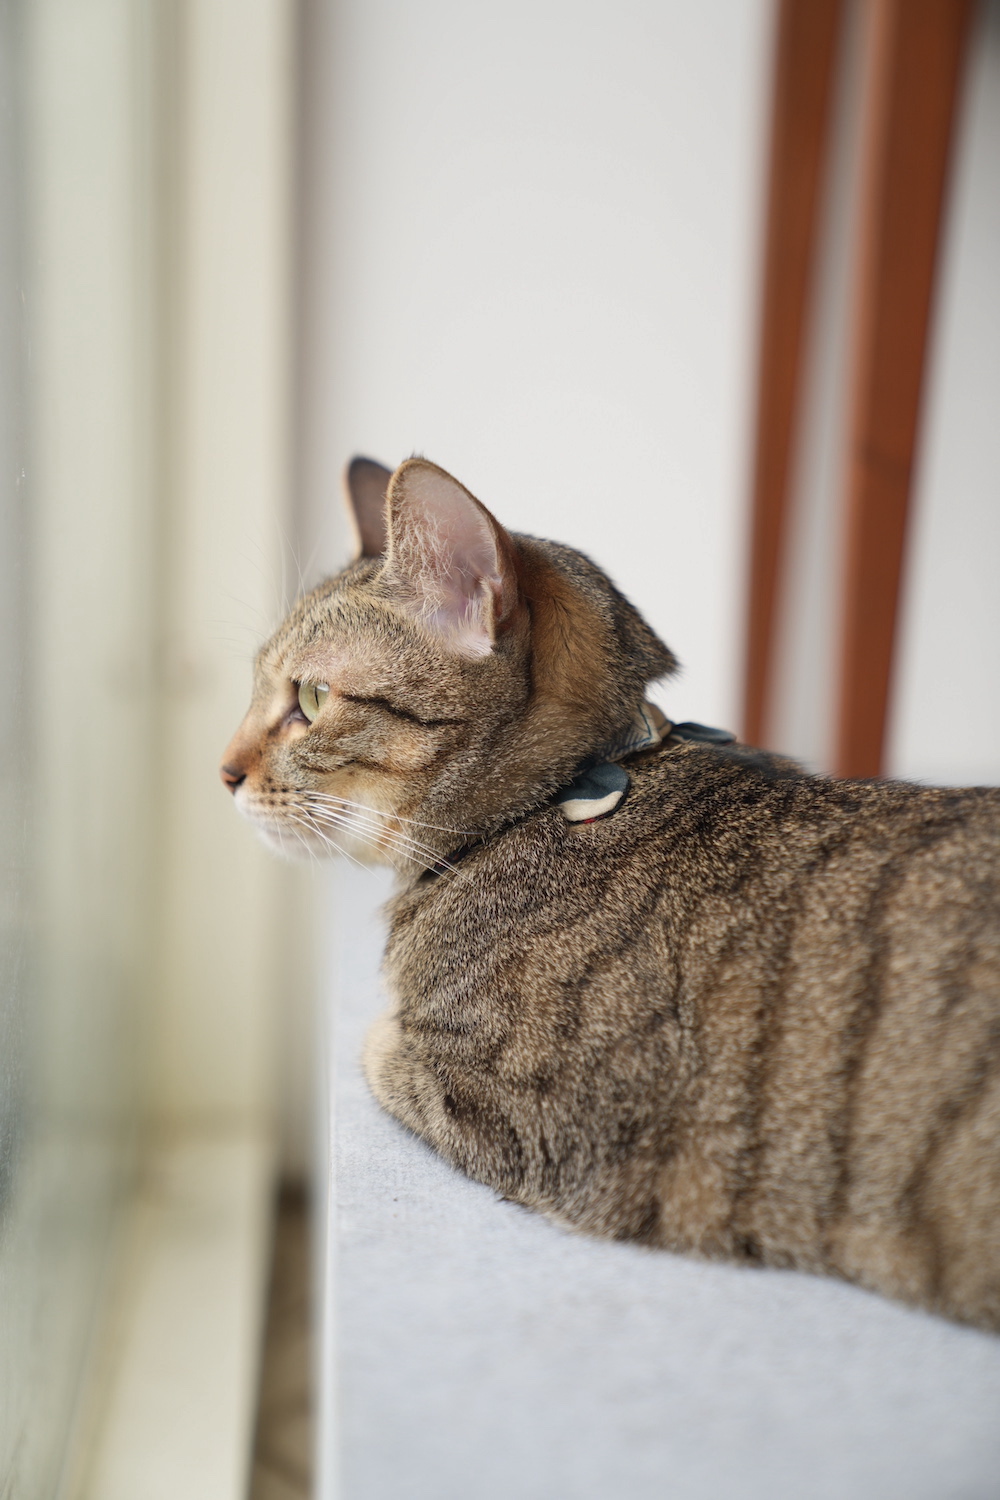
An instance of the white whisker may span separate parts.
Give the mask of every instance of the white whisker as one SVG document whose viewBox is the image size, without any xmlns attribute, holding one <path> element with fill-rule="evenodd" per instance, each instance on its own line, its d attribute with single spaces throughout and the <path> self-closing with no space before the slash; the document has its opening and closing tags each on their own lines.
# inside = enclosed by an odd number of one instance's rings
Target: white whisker
<svg viewBox="0 0 1000 1500">
<path fill-rule="evenodd" d="M 361 869 L 366 867 L 354 856 L 350 852 L 311 823 L 297 817 L 289 811 L 288 816 L 294 821 L 319 838 L 329 849 L 349 859 Z M 309 847 L 306 840 L 302 839 L 303 844 Z"/>
<path fill-rule="evenodd" d="M 432 846 L 402 831 L 388 826 L 380 819 L 363 815 L 356 812 L 347 813 L 334 809 L 312 806 L 307 809 L 317 819 L 330 821 L 347 828 L 355 827 L 378 834 L 417 849 L 436 855 L 437 851 Z"/>
<path fill-rule="evenodd" d="M 313 862 L 318 864 L 318 860 L 316 854 L 308 842 L 298 830 L 293 828 L 291 831 L 300 844 L 301 843 L 309 855 Z"/>
<path fill-rule="evenodd" d="M 346 814 L 342 811 L 328 809 L 304 808 L 301 801 L 297 805 L 307 816 L 319 836 L 323 837 L 319 824 L 342 829 L 382 853 L 395 853 L 427 869 L 438 868 L 455 868 L 433 848 L 383 825 L 371 816 L 359 820 L 357 813 Z"/>
<path fill-rule="evenodd" d="M 378 813 L 371 809 L 354 808 L 346 809 L 315 801 L 311 794 L 304 794 L 298 800 L 300 805 L 307 805 L 316 815 L 343 820 L 349 825 L 360 823 L 376 828 L 381 831 L 405 838 L 417 846 L 427 848 L 431 847 L 409 834 L 390 828 L 385 820 L 393 815 Z"/>
<path fill-rule="evenodd" d="M 311 791 L 303 794 L 314 799 L 327 802 L 342 808 L 357 809 L 369 813 L 373 811 L 370 805 L 357 802 L 344 798 L 325 793 Z M 439 825 L 412 818 L 402 814 L 391 814 L 401 822 L 409 823 L 415 826 L 422 827 L 455 835 L 469 836 L 469 831 L 444 825 Z"/>
<path fill-rule="evenodd" d="M 345 833 L 360 840 L 382 853 L 394 853 L 420 864 L 425 867 L 430 867 L 439 862 L 436 852 L 408 844 L 384 832 L 379 837 L 377 832 L 341 822 L 326 825 L 343 829 Z"/>
<path fill-rule="evenodd" d="M 326 847 L 350 859 L 361 868 L 365 868 L 361 862 L 338 842 L 323 831 L 309 813 L 305 819 L 297 817 L 290 811 L 288 815 L 324 843 Z M 379 852 L 378 847 L 372 840 L 361 832 L 355 830 L 355 834 L 361 842 L 367 844 Z M 348 827 L 346 831 L 351 831 Z"/>
<path fill-rule="evenodd" d="M 403 853 L 409 853 L 413 856 L 430 857 L 433 864 L 442 863 L 438 851 L 431 846 L 397 830 L 386 826 L 373 816 L 360 817 L 356 812 L 346 813 L 340 810 L 310 806 L 307 813 L 314 820 L 355 832 L 360 836 L 375 834 Z M 305 811 L 301 801 L 297 804 Z"/>
</svg>

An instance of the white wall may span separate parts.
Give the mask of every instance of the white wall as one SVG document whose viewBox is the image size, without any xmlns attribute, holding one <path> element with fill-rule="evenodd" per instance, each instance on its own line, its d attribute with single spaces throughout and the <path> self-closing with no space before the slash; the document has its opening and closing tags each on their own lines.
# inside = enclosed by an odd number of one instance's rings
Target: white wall
<svg viewBox="0 0 1000 1500">
<path fill-rule="evenodd" d="M 510 527 L 571 542 L 591 554 L 646 613 L 684 662 L 685 678 L 664 697 L 674 717 L 735 724 L 739 696 L 750 395 L 756 332 L 758 249 L 772 25 L 770 0 L 631 0 L 624 4 L 529 0 L 468 4 L 452 0 L 309 0 L 303 51 L 306 67 L 301 488 L 310 579 L 343 563 L 346 541 L 339 517 L 338 472 L 357 450 L 393 464 L 416 449 L 452 470 Z"/>
<path fill-rule="evenodd" d="M 891 774 L 949 783 L 1000 782 L 1000 2 L 991 0 L 981 7 L 973 37 L 958 135 L 949 224 L 944 246 L 926 403 L 924 439 L 918 468 L 889 759 Z"/>
</svg>

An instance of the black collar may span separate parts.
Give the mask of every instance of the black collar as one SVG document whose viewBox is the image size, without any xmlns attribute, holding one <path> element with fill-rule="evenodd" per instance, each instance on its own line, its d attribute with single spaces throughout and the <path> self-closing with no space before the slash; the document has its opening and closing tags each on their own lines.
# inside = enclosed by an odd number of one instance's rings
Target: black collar
<svg viewBox="0 0 1000 1500">
<path fill-rule="evenodd" d="M 690 721 L 674 725 L 652 704 L 643 702 L 631 724 L 598 752 L 586 758 L 578 767 L 570 781 L 552 796 L 550 805 L 558 807 L 567 822 L 589 824 L 605 819 L 617 812 L 627 797 L 631 778 L 619 761 L 671 740 L 692 742 L 708 746 L 720 746 L 735 742 L 736 736 L 731 732 Z M 461 845 L 426 870 L 421 878 L 436 877 L 455 867 L 487 842 L 487 835 Z M 516 827 L 538 810 L 532 811 L 506 825 L 503 831 Z"/>
</svg>

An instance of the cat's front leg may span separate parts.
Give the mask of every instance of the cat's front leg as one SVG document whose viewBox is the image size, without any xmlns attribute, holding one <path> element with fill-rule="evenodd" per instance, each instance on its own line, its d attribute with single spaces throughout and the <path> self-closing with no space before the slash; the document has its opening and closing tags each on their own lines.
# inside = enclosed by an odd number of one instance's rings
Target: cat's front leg
<svg viewBox="0 0 1000 1500">
<path fill-rule="evenodd" d="M 499 1107 L 497 1098 L 485 1099 L 465 1080 L 465 1087 L 423 1056 L 424 1047 L 401 1023 L 398 1008 L 392 1007 L 379 1016 L 368 1032 L 362 1062 L 371 1090 L 382 1107 L 427 1141 L 443 1156 L 470 1176 L 497 1189 L 506 1196 L 523 1199 L 526 1175 L 525 1153 L 508 1111 Z"/>
<path fill-rule="evenodd" d="M 363 1068 L 373 1093 L 382 1107 L 420 1135 L 431 1138 L 430 1122 L 438 1114 L 435 1084 L 432 1074 L 418 1058 L 411 1040 L 406 1037 L 399 1022 L 398 1008 L 393 1006 L 382 1013 L 371 1026 L 367 1035 L 363 1055 Z"/>
</svg>

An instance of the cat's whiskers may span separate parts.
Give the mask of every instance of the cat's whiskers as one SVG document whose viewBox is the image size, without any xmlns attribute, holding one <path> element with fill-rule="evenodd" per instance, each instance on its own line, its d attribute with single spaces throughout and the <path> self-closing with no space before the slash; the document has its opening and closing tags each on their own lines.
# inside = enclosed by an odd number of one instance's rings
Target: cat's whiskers
<svg viewBox="0 0 1000 1500">
<path fill-rule="evenodd" d="M 381 840 L 403 852 L 412 852 L 416 855 L 429 856 L 436 863 L 439 854 L 432 847 L 384 825 L 373 819 L 359 819 L 357 814 L 346 815 L 328 810 L 310 809 L 310 815 L 316 819 L 368 838 L 372 841 Z"/>
<path fill-rule="evenodd" d="M 289 832 L 302 845 L 314 862 L 319 863 L 315 851 L 301 833 L 295 828 L 289 828 L 283 823 L 274 823 L 266 829 L 261 828 L 261 832 L 266 832 L 272 844 L 276 841 L 280 854 L 288 855 L 285 837 Z"/>
<path fill-rule="evenodd" d="M 360 835 L 373 836 L 400 851 L 430 858 L 432 863 L 438 863 L 440 858 L 439 851 L 433 847 L 375 819 L 359 817 L 357 813 L 345 814 L 336 810 L 311 808 L 310 815 L 321 821 L 356 832 Z"/>
<path fill-rule="evenodd" d="M 342 811 L 325 808 L 306 807 L 301 800 L 296 805 L 306 814 L 319 837 L 324 837 L 319 824 L 343 829 L 382 853 L 396 853 L 426 868 L 455 868 L 446 860 L 441 858 L 435 849 L 381 823 L 374 817 L 359 818 L 355 811 L 347 814 Z"/>
<path fill-rule="evenodd" d="M 309 791 L 305 795 L 312 799 L 328 802 L 344 808 L 357 809 L 366 812 L 372 812 L 370 805 L 358 802 L 328 793 Z M 445 832 L 453 835 L 467 837 L 471 836 L 469 830 L 434 824 L 415 819 L 400 813 L 393 813 L 392 816 L 399 821 L 408 823 L 414 826 Z"/>
<path fill-rule="evenodd" d="M 296 827 L 291 830 L 297 840 L 307 852 L 314 863 L 318 865 L 319 861 L 315 851 L 301 832 Z"/>
<path fill-rule="evenodd" d="M 340 827 L 380 854 L 394 854 L 419 865 L 422 869 L 432 869 L 435 865 L 453 868 L 445 861 L 437 859 L 434 851 L 408 845 L 401 840 L 394 838 L 389 830 L 376 830 L 380 835 L 381 841 L 377 840 L 371 833 L 353 823 L 336 821 L 329 826 Z M 332 840 L 328 840 L 332 847 L 345 854 L 349 852 Z M 324 837 L 320 829 L 315 828 L 320 837 Z"/>
<path fill-rule="evenodd" d="M 320 819 L 314 811 L 299 806 L 299 811 L 305 815 L 299 818 L 290 808 L 286 807 L 287 815 L 318 838 L 329 848 L 346 856 L 356 863 L 361 864 L 343 845 L 326 834 L 320 824 L 321 820 L 331 827 L 342 827 L 344 831 L 352 834 L 361 842 L 381 853 L 387 852 L 377 844 L 366 829 L 351 825 L 345 821 L 339 822 L 329 819 Z M 408 850 L 400 849 L 408 857 L 416 859 Z"/>
<path fill-rule="evenodd" d="M 264 808 L 256 808 L 256 816 L 264 818 L 280 841 L 284 818 L 294 821 L 333 852 L 343 854 L 365 868 L 340 842 L 329 838 L 323 831 L 324 826 L 349 835 L 381 856 L 400 857 L 425 869 L 454 869 L 449 861 L 441 856 L 439 850 L 408 833 L 390 825 L 396 815 L 378 812 L 369 806 L 312 792 L 294 792 L 286 787 L 279 794 L 280 801 L 269 803 L 269 809 L 279 808 L 283 817 L 276 819 Z M 295 836 L 307 846 L 315 858 L 315 852 L 298 832 Z M 254 817 L 254 809 L 248 807 L 248 812 Z M 337 805 L 338 800 L 347 805 Z"/>
<path fill-rule="evenodd" d="M 357 803 L 344 807 L 337 806 L 326 799 L 320 799 L 315 793 L 302 793 L 297 798 L 297 805 L 308 808 L 318 816 L 332 817 L 348 826 L 356 824 L 367 825 L 388 836 L 406 841 L 414 847 L 436 855 L 436 850 L 426 842 L 392 826 L 398 815 L 383 812 Z"/>
<path fill-rule="evenodd" d="M 440 867 L 450 869 L 454 868 L 448 860 L 442 856 L 440 849 L 392 825 L 397 815 L 376 813 L 360 804 L 352 804 L 348 809 L 312 802 L 310 793 L 305 799 L 310 817 L 332 824 L 373 842 L 385 852 L 398 852 L 428 868 Z"/>
<path fill-rule="evenodd" d="M 362 862 L 353 855 L 345 848 L 313 824 L 297 817 L 294 813 L 289 812 L 288 816 L 294 822 L 299 824 L 309 832 L 319 838 L 328 849 L 349 859 L 361 869 L 365 868 Z M 314 858 L 316 858 L 315 852 L 301 834 L 296 835 Z"/>
</svg>

